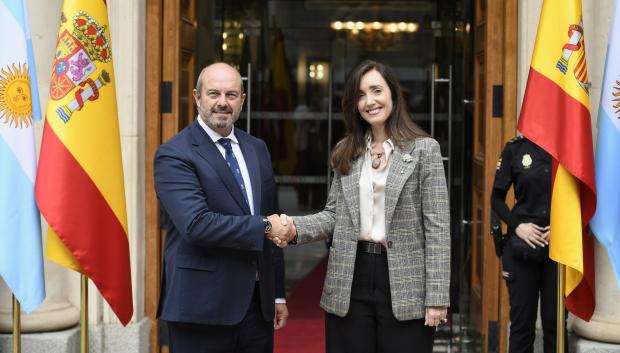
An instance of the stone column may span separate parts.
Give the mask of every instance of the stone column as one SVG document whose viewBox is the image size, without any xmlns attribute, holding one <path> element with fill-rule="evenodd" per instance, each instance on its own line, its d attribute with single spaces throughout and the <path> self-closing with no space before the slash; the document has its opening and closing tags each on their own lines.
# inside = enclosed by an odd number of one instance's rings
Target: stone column
<svg viewBox="0 0 620 353">
<path fill-rule="evenodd" d="M 596 341 L 620 344 L 620 291 L 605 248 L 597 242 L 595 246 L 596 304 L 596 308 L 593 316 L 589 323 L 575 317 L 571 328 L 577 335 L 587 339 Z"/>
<path fill-rule="evenodd" d="M 605 248 L 596 241 L 595 246 L 595 274 L 596 306 L 594 314 L 589 323 L 574 317 L 571 328 L 576 335 L 588 340 L 612 343 L 620 343 L 620 292 Z M 605 0 L 593 2 L 583 2 L 583 16 L 586 39 L 586 50 L 588 66 L 588 73 L 591 83 L 590 94 L 593 136 L 596 140 L 597 132 L 597 119 L 605 59 L 608 42 L 612 16 L 614 11 L 614 1 Z M 615 346 L 613 351 L 618 351 L 620 347 Z M 596 351 L 610 351 L 604 349 Z"/>
<path fill-rule="evenodd" d="M 60 330 L 74 326 L 79 322 L 79 310 L 68 301 L 63 289 L 64 275 L 65 270 L 55 265 L 46 260 L 45 267 L 46 287 L 47 295 L 46 299 L 42 305 L 29 315 L 22 312 L 21 320 L 23 333 L 54 331 Z M 0 333 L 8 333 L 12 332 L 12 298 L 11 293 L 4 282 L 0 281 Z"/>
</svg>

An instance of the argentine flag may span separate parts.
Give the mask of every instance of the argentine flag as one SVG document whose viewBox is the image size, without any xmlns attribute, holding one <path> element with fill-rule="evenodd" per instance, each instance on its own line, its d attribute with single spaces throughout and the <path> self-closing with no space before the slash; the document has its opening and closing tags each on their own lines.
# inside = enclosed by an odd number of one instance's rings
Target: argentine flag
<svg viewBox="0 0 620 353">
<path fill-rule="evenodd" d="M 606 249 L 612 264 L 615 273 L 618 286 L 620 286 L 620 15 L 617 1 L 610 33 L 602 91 L 598 117 L 598 134 L 595 165 L 595 169 L 597 196 L 597 203 L 596 212 L 590 223 L 593 232 L 599 241 Z"/>
<path fill-rule="evenodd" d="M 33 123 L 41 118 L 33 54 L 24 0 L 0 0 L 0 274 L 20 303 L 25 312 L 30 313 L 45 299 L 45 292 L 40 223 L 40 218 L 34 196 L 34 187 L 36 172 L 36 156 Z"/>
</svg>

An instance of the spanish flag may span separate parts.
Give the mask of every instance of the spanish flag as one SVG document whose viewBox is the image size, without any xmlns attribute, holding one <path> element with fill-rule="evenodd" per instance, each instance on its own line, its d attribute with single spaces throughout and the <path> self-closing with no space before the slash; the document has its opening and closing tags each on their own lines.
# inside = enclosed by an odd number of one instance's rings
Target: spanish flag
<svg viewBox="0 0 620 353">
<path fill-rule="evenodd" d="M 95 284 L 122 323 L 126 325 L 131 318 L 133 311 L 125 196 L 116 101 L 111 46 L 106 4 L 104 0 L 83 1 L 65 0 L 63 7 L 52 75 L 35 190 L 36 199 L 42 214 L 49 224 L 46 254 L 53 261 L 88 276 Z"/>
<path fill-rule="evenodd" d="M 289 113 L 292 111 L 292 100 L 291 96 L 292 88 L 290 72 L 286 57 L 284 43 L 284 36 L 280 28 L 275 30 L 275 39 L 273 44 L 271 66 L 271 94 L 269 108 L 271 111 Z M 265 137 L 270 136 L 273 143 L 271 150 L 274 168 L 277 173 L 282 174 L 293 174 L 297 167 L 297 156 L 295 138 L 295 123 L 292 119 L 274 120 L 265 135 Z"/>
<path fill-rule="evenodd" d="M 552 181 L 550 258 L 566 266 L 565 296 L 567 309 L 575 315 L 587 321 L 591 318 L 595 306 L 593 248 L 593 239 L 589 234 L 588 224 L 596 208 L 596 199 L 589 97 L 589 85 L 586 65 L 581 0 L 544 0 L 526 90 L 519 121 L 519 131 L 553 156 L 553 177 Z"/>
</svg>

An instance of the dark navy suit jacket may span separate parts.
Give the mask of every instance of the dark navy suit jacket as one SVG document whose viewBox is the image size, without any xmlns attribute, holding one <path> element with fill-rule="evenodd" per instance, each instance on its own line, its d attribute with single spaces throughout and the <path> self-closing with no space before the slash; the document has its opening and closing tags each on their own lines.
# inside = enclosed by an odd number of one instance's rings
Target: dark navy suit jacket
<svg viewBox="0 0 620 353">
<path fill-rule="evenodd" d="M 282 251 L 265 238 L 263 217 L 276 212 L 276 192 L 270 155 L 264 142 L 235 128 L 235 132 L 249 172 L 253 194 L 255 215 L 251 215 L 249 206 L 245 202 L 242 192 L 225 160 L 211 139 L 196 121 L 159 147 L 154 160 L 155 187 L 161 206 L 168 216 L 158 316 L 163 320 L 213 325 L 231 325 L 239 323 L 247 313 L 255 286 L 258 271 L 262 313 L 265 320 L 273 320 L 275 296 L 284 298 Z"/>
</svg>

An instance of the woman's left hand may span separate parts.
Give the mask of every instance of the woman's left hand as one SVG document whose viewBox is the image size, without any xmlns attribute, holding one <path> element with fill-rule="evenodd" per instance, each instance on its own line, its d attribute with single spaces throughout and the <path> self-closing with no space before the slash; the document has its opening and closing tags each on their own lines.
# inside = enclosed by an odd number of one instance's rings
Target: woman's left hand
<svg viewBox="0 0 620 353">
<path fill-rule="evenodd" d="M 437 326 L 443 324 L 447 322 L 447 307 L 426 307 L 425 318 L 425 325 L 430 326 Z"/>
</svg>

